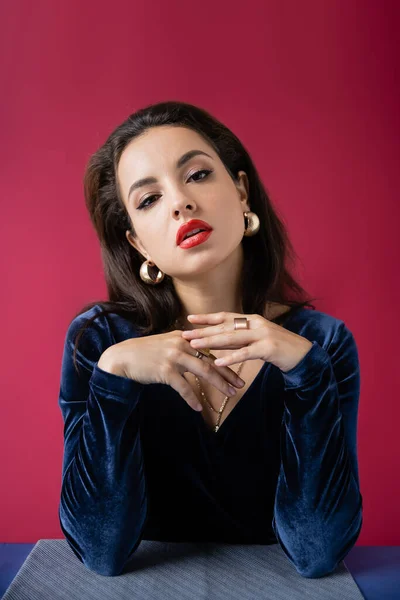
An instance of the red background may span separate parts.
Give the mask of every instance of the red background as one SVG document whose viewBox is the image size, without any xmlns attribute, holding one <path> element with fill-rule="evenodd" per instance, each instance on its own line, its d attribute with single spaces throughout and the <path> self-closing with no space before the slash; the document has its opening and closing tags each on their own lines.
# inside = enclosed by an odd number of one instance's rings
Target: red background
<svg viewBox="0 0 400 600">
<path fill-rule="evenodd" d="M 106 297 L 99 248 L 84 205 L 82 182 L 85 163 L 113 129 L 132 112 L 149 103 L 169 99 L 184 100 L 204 107 L 235 131 L 250 152 L 277 209 L 284 218 L 300 259 L 298 276 L 310 294 L 320 298 L 315 307 L 345 321 L 358 343 L 362 378 L 358 430 L 359 471 L 364 504 L 364 525 L 357 545 L 396 545 L 400 543 L 399 488 L 399 323 L 397 307 L 399 303 L 399 72 L 398 57 L 399 3 L 387 1 L 250 1 L 239 7 L 229 2 L 83 2 L 7 1 L 0 7 L 1 79 L 1 255 L 1 445 L 0 542 L 35 542 L 41 538 L 63 538 L 57 515 L 61 481 L 63 425 L 57 401 L 64 336 L 73 314 L 86 302 Z"/>
</svg>

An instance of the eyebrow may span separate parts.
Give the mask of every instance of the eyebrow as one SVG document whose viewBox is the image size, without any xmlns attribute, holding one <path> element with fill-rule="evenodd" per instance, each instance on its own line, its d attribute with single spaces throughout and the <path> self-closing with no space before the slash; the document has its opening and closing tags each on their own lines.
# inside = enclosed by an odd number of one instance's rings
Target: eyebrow
<svg viewBox="0 0 400 600">
<path fill-rule="evenodd" d="M 178 160 L 176 164 L 176 169 L 180 168 L 193 157 L 199 155 L 203 155 L 207 156 L 212 159 L 210 155 L 205 152 L 201 150 L 194 149 L 187 152 L 181 156 Z M 129 189 L 128 196 L 128 201 L 132 192 L 137 189 L 146 185 L 153 183 L 157 183 L 157 179 L 154 177 L 147 177 L 138 180 L 131 185 Z"/>
</svg>

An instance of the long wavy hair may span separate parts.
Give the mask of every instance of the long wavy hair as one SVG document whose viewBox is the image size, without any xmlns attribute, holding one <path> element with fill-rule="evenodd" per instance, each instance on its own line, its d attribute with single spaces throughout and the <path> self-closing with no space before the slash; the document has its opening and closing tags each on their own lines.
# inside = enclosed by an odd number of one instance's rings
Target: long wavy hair
<svg viewBox="0 0 400 600">
<path fill-rule="evenodd" d="M 131 321 L 142 336 L 166 332 L 174 329 L 175 323 L 182 315 L 183 307 L 173 285 L 172 278 L 166 273 L 162 282 L 154 286 L 147 284 L 140 278 L 139 271 L 144 258 L 126 239 L 126 229 L 135 237 L 133 224 L 122 200 L 116 173 L 121 154 L 131 141 L 151 128 L 164 125 L 190 128 L 202 136 L 214 149 L 234 182 L 238 181 L 237 173 L 241 170 L 246 172 L 249 183 L 249 201 L 251 210 L 259 216 L 260 228 L 255 236 L 243 237 L 242 305 L 245 314 L 264 314 L 268 302 L 283 303 L 291 307 L 289 312 L 306 306 L 315 309 L 305 291 L 289 272 L 297 257 L 283 222 L 274 207 L 249 154 L 237 136 L 227 127 L 205 110 L 192 104 L 176 101 L 166 101 L 147 106 L 133 113 L 112 132 L 102 146 L 90 157 L 84 173 L 84 193 L 86 206 L 100 243 L 108 297 L 107 301 L 95 301 L 85 305 L 75 316 L 82 314 L 97 304 L 102 310 L 85 321 L 75 337 L 73 360 L 76 368 L 76 354 L 80 338 L 93 320 L 104 314 L 116 313 Z M 287 313 L 272 320 L 278 324 Z M 151 266 L 148 273 L 154 278 Z"/>
</svg>

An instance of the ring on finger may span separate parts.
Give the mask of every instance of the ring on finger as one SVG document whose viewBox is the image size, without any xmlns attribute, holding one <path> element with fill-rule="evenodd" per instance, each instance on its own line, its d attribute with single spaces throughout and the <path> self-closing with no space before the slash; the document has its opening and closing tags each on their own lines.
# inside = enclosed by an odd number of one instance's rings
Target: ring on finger
<svg viewBox="0 0 400 600">
<path fill-rule="evenodd" d="M 203 356 L 211 358 L 215 361 L 217 357 L 210 352 L 210 349 L 205 348 L 201 350 L 196 350 L 196 358 L 198 358 L 202 359 Z"/>
</svg>

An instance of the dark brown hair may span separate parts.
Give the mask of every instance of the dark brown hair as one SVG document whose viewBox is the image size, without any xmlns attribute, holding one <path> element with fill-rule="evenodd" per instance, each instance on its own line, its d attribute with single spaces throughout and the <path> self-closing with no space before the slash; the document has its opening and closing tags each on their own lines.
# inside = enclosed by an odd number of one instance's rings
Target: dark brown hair
<svg viewBox="0 0 400 600">
<path fill-rule="evenodd" d="M 305 291 L 289 272 L 288 261 L 293 263 L 296 256 L 283 223 L 272 203 L 248 152 L 233 132 L 204 109 L 180 101 L 166 101 L 147 106 L 132 114 L 110 134 L 106 141 L 90 158 L 84 174 L 84 190 L 86 206 L 100 243 L 108 297 L 108 301 L 95 301 L 85 305 L 75 316 L 76 317 L 98 304 L 102 310 L 86 321 L 75 339 L 73 359 L 76 368 L 76 353 L 79 341 L 83 333 L 98 316 L 112 312 L 119 314 L 133 323 L 141 336 L 172 331 L 177 318 L 181 318 L 183 307 L 173 285 L 171 277 L 166 273 L 162 282 L 153 286 L 141 281 L 139 270 L 144 258 L 126 239 L 126 229 L 135 236 L 132 222 L 122 200 L 116 175 L 121 154 L 130 141 L 144 133 L 150 128 L 164 125 L 190 128 L 202 136 L 205 141 L 213 147 L 232 179 L 236 182 L 238 170 L 246 171 L 249 183 L 249 207 L 260 219 L 260 228 L 256 235 L 243 238 L 244 266 L 242 276 L 242 305 L 245 314 L 257 314 L 264 315 L 267 302 L 283 303 L 292 307 L 290 311 L 307 306 L 315 309 Z M 282 317 L 278 317 L 272 321 L 279 323 Z M 148 273 L 154 278 L 151 266 Z"/>
</svg>

